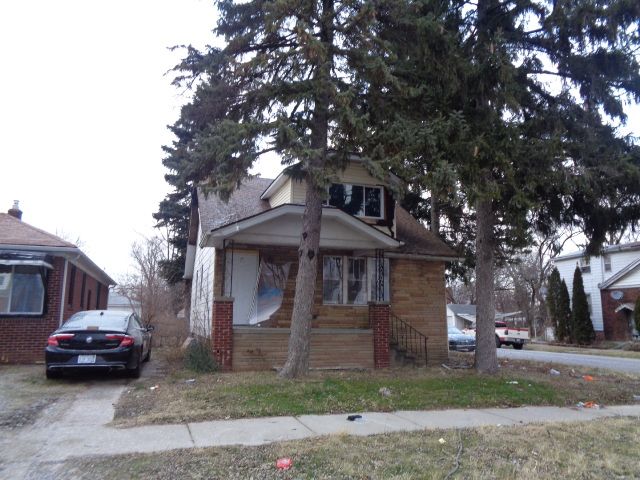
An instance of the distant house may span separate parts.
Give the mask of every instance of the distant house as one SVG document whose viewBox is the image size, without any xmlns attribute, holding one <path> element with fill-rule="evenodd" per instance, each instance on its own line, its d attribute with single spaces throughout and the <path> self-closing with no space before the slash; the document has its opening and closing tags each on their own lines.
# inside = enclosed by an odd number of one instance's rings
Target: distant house
<svg viewBox="0 0 640 480">
<path fill-rule="evenodd" d="M 601 256 L 586 256 L 584 252 L 578 252 L 560 256 L 553 259 L 553 263 L 557 267 L 561 277 L 566 283 L 571 296 L 575 267 L 579 266 L 581 270 L 592 322 L 598 338 L 610 340 L 627 340 L 638 334 L 634 327 L 632 319 L 636 300 L 640 294 L 640 242 L 609 246 L 604 248 Z"/>
<path fill-rule="evenodd" d="M 44 350 L 49 334 L 76 311 L 106 308 L 109 286 L 116 283 L 98 267 L 76 246 L 56 236 L 22 222 L 22 214 L 16 201 L 7 214 L 0 212 L 0 336 L 4 341 L 0 341 L 0 363 L 30 363 L 44 360 Z"/>
<path fill-rule="evenodd" d="M 461 330 L 466 329 L 475 328 L 476 316 L 476 305 L 466 304 L 447 304 L 447 326 L 454 326 Z M 525 320 L 521 311 L 514 312 L 502 313 L 496 311 L 495 316 L 495 321 L 502 321 L 518 323 L 523 323 Z"/>
<path fill-rule="evenodd" d="M 133 300 L 119 293 L 112 288 L 109 293 L 108 301 L 107 306 L 107 310 L 111 310 L 124 311 L 135 312 L 141 318 L 141 305 L 139 301 Z"/>
<path fill-rule="evenodd" d="M 323 206 L 315 300 L 313 305 L 310 362 L 311 368 L 368 368 L 389 366 L 391 347 L 405 350 L 427 345 L 427 356 L 423 349 L 412 353 L 412 358 L 438 365 L 449 357 L 445 315 L 445 262 L 458 259 L 456 253 L 423 226 L 396 202 L 393 192 L 401 181 L 392 174 L 381 180 L 372 176 L 362 161 L 352 160 L 344 170 L 335 173 Z M 226 203 L 214 194 L 194 193 L 184 277 L 191 283 L 190 329 L 193 334 L 211 338 L 215 356 L 224 369 L 243 370 L 271 369 L 283 365 L 286 358 L 298 266 L 298 252 L 306 184 L 282 172 L 276 179 L 251 178 L 243 182 Z"/>
</svg>

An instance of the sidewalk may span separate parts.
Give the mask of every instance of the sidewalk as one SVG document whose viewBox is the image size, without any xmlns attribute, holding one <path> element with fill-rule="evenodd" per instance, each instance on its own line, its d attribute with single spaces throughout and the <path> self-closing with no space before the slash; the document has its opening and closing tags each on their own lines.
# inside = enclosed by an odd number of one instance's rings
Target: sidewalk
<svg viewBox="0 0 640 480">
<path fill-rule="evenodd" d="M 553 407 L 531 407 L 429 411 L 358 412 L 363 418 L 356 421 L 347 421 L 347 414 L 290 416 L 214 421 L 173 425 L 144 426 L 126 429 L 116 429 L 102 425 L 88 426 L 77 423 L 58 428 L 55 437 L 48 439 L 46 451 L 48 459 L 63 459 L 75 456 L 94 455 L 108 455 L 137 452 L 153 452 L 183 448 L 241 445 L 255 445 L 335 434 L 372 435 L 392 432 L 490 426 L 508 426 L 548 422 L 570 422 L 587 421 L 605 417 L 628 416 L 640 416 L 640 405 L 609 406 L 600 410 Z"/>
<path fill-rule="evenodd" d="M 588 421 L 600 418 L 623 416 L 640 416 L 640 405 L 612 406 L 597 410 L 556 407 L 530 407 L 428 411 L 358 412 L 363 418 L 352 422 L 347 420 L 347 414 L 322 415 L 308 415 L 215 421 L 170 425 L 145 426 L 119 430 L 106 425 L 113 419 L 114 406 L 124 387 L 115 388 L 106 386 L 93 388 L 82 395 L 51 424 L 22 432 L 3 445 L 4 468 L 0 468 L 0 478 L 38 478 L 32 475 L 46 466 L 61 465 L 66 459 L 90 455 L 112 455 L 128 453 L 148 453 L 176 449 L 236 445 L 255 445 L 335 434 L 371 435 L 391 432 L 491 426 L 511 427 L 531 423 Z"/>
</svg>

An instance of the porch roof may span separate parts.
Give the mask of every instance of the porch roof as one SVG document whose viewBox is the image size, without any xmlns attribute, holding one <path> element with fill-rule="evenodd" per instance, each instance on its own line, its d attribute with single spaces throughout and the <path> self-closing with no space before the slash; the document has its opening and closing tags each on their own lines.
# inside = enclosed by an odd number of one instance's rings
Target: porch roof
<svg viewBox="0 0 640 480">
<path fill-rule="evenodd" d="M 304 205 L 285 204 L 234 222 L 213 229 L 204 235 L 202 241 L 202 246 L 221 248 L 225 240 L 229 240 L 258 245 L 270 245 L 293 246 L 299 245 L 301 230 L 301 222 Z M 320 248 L 359 249 L 398 249 L 402 243 L 368 224 L 336 208 L 323 206 Z"/>
</svg>

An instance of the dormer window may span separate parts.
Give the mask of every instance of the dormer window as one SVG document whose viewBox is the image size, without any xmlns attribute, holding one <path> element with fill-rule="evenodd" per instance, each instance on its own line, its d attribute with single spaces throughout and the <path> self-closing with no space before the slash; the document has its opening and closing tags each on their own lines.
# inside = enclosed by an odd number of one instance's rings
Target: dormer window
<svg viewBox="0 0 640 480">
<path fill-rule="evenodd" d="M 369 186 L 349 184 L 332 184 L 329 188 L 329 192 L 327 204 L 338 208 L 354 216 L 381 219 L 384 217 L 384 202 L 383 187 L 379 186 Z"/>
</svg>

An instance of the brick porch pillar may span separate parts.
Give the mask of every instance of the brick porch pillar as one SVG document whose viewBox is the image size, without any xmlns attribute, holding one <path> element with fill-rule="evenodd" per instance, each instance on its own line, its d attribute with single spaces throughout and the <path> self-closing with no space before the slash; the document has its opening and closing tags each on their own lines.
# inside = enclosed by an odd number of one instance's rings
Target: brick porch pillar
<svg viewBox="0 0 640 480">
<path fill-rule="evenodd" d="M 215 297 L 213 303 L 212 328 L 211 332 L 213 355 L 221 370 L 228 371 L 232 371 L 233 335 L 233 305 L 234 299 L 230 297 Z"/>
<path fill-rule="evenodd" d="M 390 324 L 389 320 L 390 312 L 390 305 L 386 302 L 369 302 L 369 319 L 370 325 L 373 331 L 374 353 L 374 366 L 376 369 L 381 368 L 386 368 L 390 366 Z"/>
</svg>

